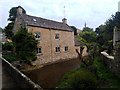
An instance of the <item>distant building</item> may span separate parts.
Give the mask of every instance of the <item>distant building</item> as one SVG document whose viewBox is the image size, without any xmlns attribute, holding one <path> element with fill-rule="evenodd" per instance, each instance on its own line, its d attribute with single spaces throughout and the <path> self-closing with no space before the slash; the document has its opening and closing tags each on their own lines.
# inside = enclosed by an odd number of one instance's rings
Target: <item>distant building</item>
<svg viewBox="0 0 120 90">
<path fill-rule="evenodd" d="M 37 56 L 37 61 L 41 64 L 42 64 L 59 60 L 64 59 L 66 59 L 77 58 L 78 56 L 75 50 L 77 48 L 80 52 L 80 44 L 77 44 L 77 47 L 76 44 L 74 41 L 74 33 L 67 23 L 67 19 L 64 18 L 62 21 L 63 22 L 59 22 L 51 20 L 46 19 L 39 17 L 28 15 L 25 12 L 23 15 L 23 9 L 20 5 L 19 7 L 18 5 L 17 16 L 15 20 L 14 28 L 13 29 L 14 33 L 16 33 L 19 29 L 22 25 L 22 27 L 26 27 L 29 33 L 30 32 L 34 34 L 36 40 L 38 40 L 39 44 L 37 45 L 38 47 L 36 48 Z"/>
</svg>

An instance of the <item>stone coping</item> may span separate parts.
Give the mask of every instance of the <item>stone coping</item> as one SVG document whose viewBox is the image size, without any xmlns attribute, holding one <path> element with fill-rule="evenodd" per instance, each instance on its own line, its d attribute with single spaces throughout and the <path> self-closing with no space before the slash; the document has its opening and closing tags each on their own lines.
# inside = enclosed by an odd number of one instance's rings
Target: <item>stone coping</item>
<svg viewBox="0 0 120 90">
<path fill-rule="evenodd" d="M 108 58 L 112 60 L 114 60 L 114 56 L 110 56 L 109 54 L 104 51 L 102 52 L 101 53 L 101 54 Z"/>
<path fill-rule="evenodd" d="M 42 90 L 42 88 L 37 84 L 36 84 L 29 78 L 15 67 L 10 63 L 6 60 L 4 58 L 0 57 L 2 59 L 2 63 L 6 68 L 11 77 L 15 80 L 15 82 L 19 84 L 22 89 L 23 88 L 29 88 L 37 90 Z M 22 85 L 20 85 L 20 84 L 21 84 Z"/>
</svg>

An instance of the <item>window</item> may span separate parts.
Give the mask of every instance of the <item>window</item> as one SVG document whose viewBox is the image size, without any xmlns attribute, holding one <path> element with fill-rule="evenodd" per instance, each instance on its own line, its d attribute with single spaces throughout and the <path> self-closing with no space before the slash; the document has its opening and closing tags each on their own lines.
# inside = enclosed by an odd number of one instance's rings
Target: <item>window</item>
<svg viewBox="0 0 120 90">
<path fill-rule="evenodd" d="M 33 20 L 35 24 L 37 21 L 34 17 Z"/>
<path fill-rule="evenodd" d="M 35 35 L 35 39 L 38 40 L 40 39 L 40 32 L 36 32 L 34 33 Z"/>
<path fill-rule="evenodd" d="M 59 34 L 57 34 L 59 33 L 55 34 L 55 39 L 59 39 Z"/>
<path fill-rule="evenodd" d="M 65 46 L 65 51 L 68 51 L 68 46 Z"/>
<path fill-rule="evenodd" d="M 37 54 L 42 53 L 42 52 L 41 48 L 36 48 L 36 52 Z"/>
<path fill-rule="evenodd" d="M 60 52 L 60 47 L 56 47 L 56 52 Z"/>
</svg>

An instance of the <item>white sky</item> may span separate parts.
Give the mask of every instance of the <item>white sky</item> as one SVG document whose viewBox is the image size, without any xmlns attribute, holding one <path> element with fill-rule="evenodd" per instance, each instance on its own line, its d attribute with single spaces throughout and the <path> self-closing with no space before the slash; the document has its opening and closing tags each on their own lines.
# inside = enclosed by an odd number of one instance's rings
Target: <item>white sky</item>
<svg viewBox="0 0 120 90">
<path fill-rule="evenodd" d="M 10 1 L 4 0 L 0 0 L 0 27 L 4 28 L 7 24 L 8 23 L 7 19 L 9 15 L 9 10 L 13 7 L 17 7 L 19 5 L 23 7 L 26 10 L 27 14 L 44 18 L 51 19 L 56 21 L 60 21 L 61 22 L 64 17 L 64 4 L 65 6 L 65 17 L 67 18 L 68 22 L 68 24 L 72 26 L 77 26 L 75 27 L 82 29 L 84 27 L 85 21 L 87 24 L 87 26 L 95 29 L 97 27 L 102 24 L 104 24 L 105 21 L 111 17 L 111 15 L 118 11 L 118 4 L 119 0 L 85 0 L 23 0 L 8 0 Z"/>
</svg>

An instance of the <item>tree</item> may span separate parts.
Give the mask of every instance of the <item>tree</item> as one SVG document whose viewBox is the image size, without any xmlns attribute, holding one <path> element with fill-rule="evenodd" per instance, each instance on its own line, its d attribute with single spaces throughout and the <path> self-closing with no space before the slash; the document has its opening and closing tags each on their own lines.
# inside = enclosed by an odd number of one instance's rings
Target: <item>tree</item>
<svg viewBox="0 0 120 90">
<path fill-rule="evenodd" d="M 13 42 L 15 45 L 15 51 L 19 60 L 27 62 L 29 62 L 36 59 L 36 51 L 35 51 L 37 46 L 37 42 L 34 37 L 31 33 L 28 33 L 26 28 L 22 28 L 21 26 L 21 28 L 13 37 Z"/>
<path fill-rule="evenodd" d="M 7 38 L 10 39 L 13 37 L 13 32 L 12 31 L 14 23 L 15 22 L 11 22 L 5 27 L 4 31 Z"/>
<path fill-rule="evenodd" d="M 5 32 L 6 37 L 9 39 L 11 39 L 13 35 L 13 34 L 12 30 L 14 25 L 15 19 L 17 15 L 17 11 L 18 7 L 20 7 L 20 6 L 17 7 L 12 7 L 9 12 L 9 16 L 8 20 L 12 22 L 8 23 L 8 24 L 5 28 L 4 30 Z M 21 7 L 23 10 L 23 13 L 26 13 L 26 11 Z"/>
<path fill-rule="evenodd" d="M 9 16 L 8 20 L 11 21 L 15 21 L 15 19 L 17 15 L 17 11 L 18 7 L 20 7 L 20 6 L 17 7 L 12 7 L 9 12 Z M 26 11 L 21 7 L 23 10 L 23 13 L 26 13 Z"/>
<path fill-rule="evenodd" d="M 70 26 L 74 32 L 74 35 L 77 35 L 77 28 L 74 26 Z"/>
<path fill-rule="evenodd" d="M 115 25 L 120 28 L 120 12 L 116 12 L 115 16 L 113 16 L 113 20 L 115 21 Z"/>
</svg>

